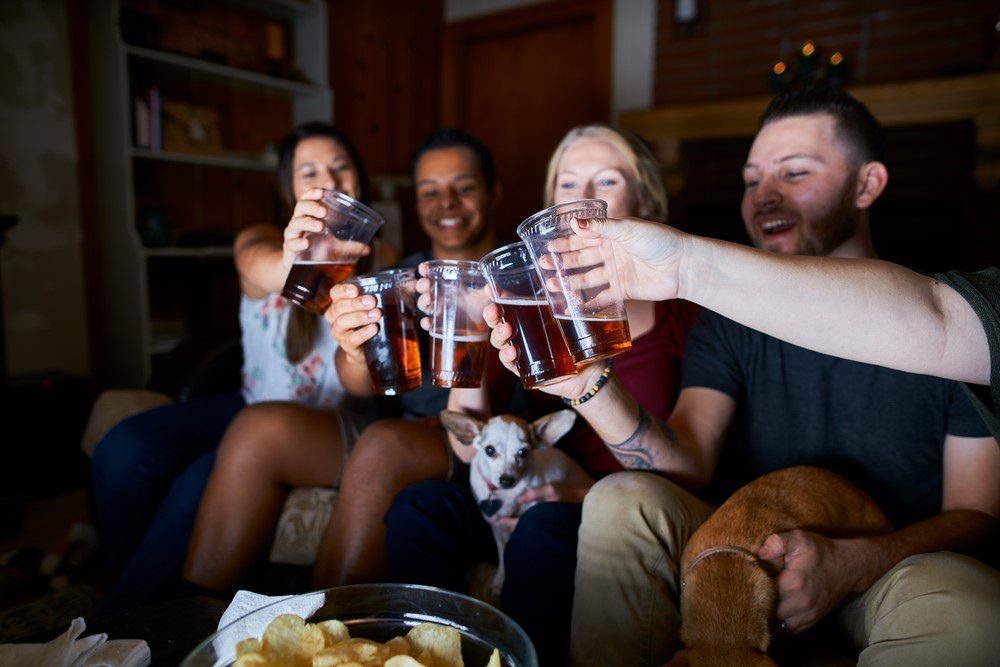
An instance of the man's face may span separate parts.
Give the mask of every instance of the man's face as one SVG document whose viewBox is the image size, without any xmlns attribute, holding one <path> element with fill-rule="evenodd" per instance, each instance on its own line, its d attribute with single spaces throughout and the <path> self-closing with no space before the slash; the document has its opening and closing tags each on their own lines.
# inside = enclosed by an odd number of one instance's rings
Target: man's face
<svg viewBox="0 0 1000 667">
<path fill-rule="evenodd" d="M 437 248 L 453 251 L 458 251 L 468 248 L 481 239 L 488 230 L 494 197 L 485 184 L 474 153 L 466 147 L 449 147 L 429 151 L 418 159 L 415 172 L 417 211 L 422 227 Z"/>
<path fill-rule="evenodd" d="M 855 203 L 857 169 L 836 134 L 835 118 L 827 114 L 790 117 L 768 123 L 758 132 L 743 170 L 745 188 L 740 210 L 748 233 L 755 246 L 772 252 L 820 256 L 830 254 L 857 232 L 862 213 Z"/>
</svg>

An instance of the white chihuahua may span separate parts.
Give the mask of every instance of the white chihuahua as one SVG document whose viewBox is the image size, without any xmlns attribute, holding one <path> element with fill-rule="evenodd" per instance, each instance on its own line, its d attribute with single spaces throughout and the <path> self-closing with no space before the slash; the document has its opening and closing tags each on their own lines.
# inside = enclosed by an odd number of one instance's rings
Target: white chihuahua
<svg viewBox="0 0 1000 667">
<path fill-rule="evenodd" d="M 563 452 L 553 446 L 575 424 L 576 412 L 564 409 L 531 422 L 509 415 L 496 416 L 485 422 L 463 413 L 445 410 L 440 413 L 443 426 L 462 443 L 473 447 L 477 450 L 470 464 L 470 485 L 483 516 L 491 526 L 498 550 L 499 565 L 491 587 L 493 596 L 499 595 L 504 580 L 503 553 L 513 529 L 500 522 L 501 518 L 517 517 L 539 501 L 521 505 L 516 498 L 529 489 L 555 482 L 562 482 L 572 486 L 588 486 L 593 481 L 584 469 Z"/>
</svg>

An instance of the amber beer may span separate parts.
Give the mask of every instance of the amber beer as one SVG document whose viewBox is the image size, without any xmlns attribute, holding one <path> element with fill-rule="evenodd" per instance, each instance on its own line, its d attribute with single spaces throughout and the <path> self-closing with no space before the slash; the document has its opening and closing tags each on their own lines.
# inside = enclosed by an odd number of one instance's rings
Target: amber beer
<svg viewBox="0 0 1000 667">
<path fill-rule="evenodd" d="M 354 268 L 355 262 L 300 261 L 293 264 L 282 292 L 283 297 L 312 312 L 322 315 L 331 303 L 330 291 L 332 287 L 347 278 Z"/>
<path fill-rule="evenodd" d="M 495 301 L 502 309 L 503 319 L 511 324 L 513 329 L 512 339 L 518 348 L 517 367 L 523 386 L 527 389 L 547 384 L 562 376 L 572 375 L 576 372 L 573 360 L 546 299 L 520 299 L 499 299 Z"/>
<path fill-rule="evenodd" d="M 433 386 L 446 387 L 474 388 L 479 387 L 485 367 L 488 334 L 484 332 L 459 332 L 454 334 L 431 331 L 432 381 Z"/>
<path fill-rule="evenodd" d="M 382 310 L 383 316 L 377 334 L 363 344 L 363 350 L 370 375 L 376 392 L 385 395 L 395 395 L 418 388 L 421 384 L 421 363 L 416 322 L 417 316 L 415 305 L 407 299 L 401 299 L 399 293 L 389 291 L 377 295 L 377 307 Z"/>
<path fill-rule="evenodd" d="M 555 315 L 555 318 L 560 327 L 572 358 L 577 365 L 614 356 L 630 349 L 631 341 L 627 319 L 619 317 L 594 315 L 584 316 Z"/>
</svg>

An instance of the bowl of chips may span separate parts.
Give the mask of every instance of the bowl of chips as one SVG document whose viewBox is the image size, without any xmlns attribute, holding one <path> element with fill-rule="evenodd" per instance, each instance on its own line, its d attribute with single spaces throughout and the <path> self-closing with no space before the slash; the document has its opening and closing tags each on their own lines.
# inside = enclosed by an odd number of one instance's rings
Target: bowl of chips
<svg viewBox="0 0 1000 667">
<path fill-rule="evenodd" d="M 197 646 L 182 663 L 182 667 L 215 667 L 230 665 L 325 667 L 338 665 L 364 667 L 538 667 L 537 656 L 529 638 L 513 620 L 495 608 L 474 598 L 432 587 L 397 584 L 362 584 L 329 589 L 269 604 L 224 627 Z M 290 608 L 318 609 L 306 619 L 287 613 Z"/>
</svg>

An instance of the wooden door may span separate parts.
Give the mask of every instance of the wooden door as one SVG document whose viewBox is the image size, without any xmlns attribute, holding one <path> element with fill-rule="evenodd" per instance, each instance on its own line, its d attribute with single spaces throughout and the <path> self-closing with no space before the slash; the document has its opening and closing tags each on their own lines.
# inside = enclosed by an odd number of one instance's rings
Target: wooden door
<svg viewBox="0 0 1000 667">
<path fill-rule="evenodd" d="M 497 241 L 506 242 L 516 239 L 516 225 L 543 206 L 544 177 L 548 159 L 563 135 L 575 125 L 608 120 L 610 113 L 612 0 L 559 0 L 457 22 L 446 27 L 442 73 L 442 113 L 445 123 L 466 129 L 483 141 L 493 154 L 505 195 L 497 216 Z"/>
</svg>

